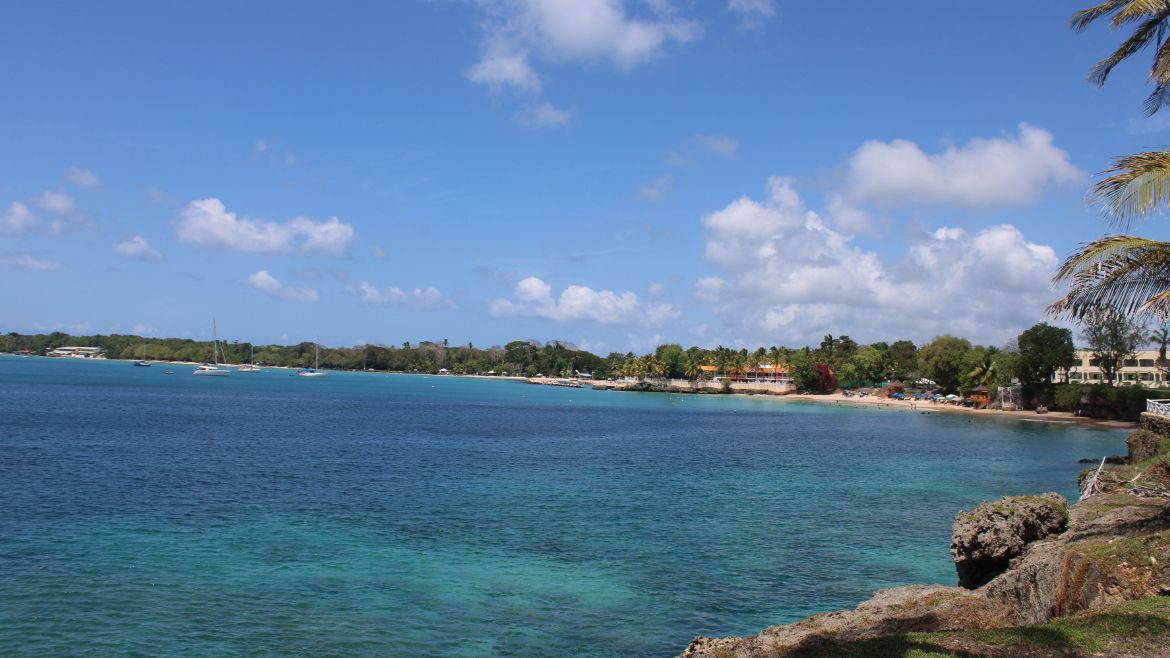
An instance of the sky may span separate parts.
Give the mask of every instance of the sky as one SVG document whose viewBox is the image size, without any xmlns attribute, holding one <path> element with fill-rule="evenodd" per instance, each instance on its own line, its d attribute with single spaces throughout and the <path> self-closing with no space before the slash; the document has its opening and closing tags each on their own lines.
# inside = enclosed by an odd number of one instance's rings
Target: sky
<svg viewBox="0 0 1170 658">
<path fill-rule="evenodd" d="M 597 353 L 646 351 L 663 342 L 741 347 L 817 344 L 824 334 L 847 334 L 860 343 L 951 334 L 1000 346 L 1037 322 L 1059 294 L 1049 283 L 1053 270 L 1078 244 L 1112 231 L 1086 197 L 1087 186 L 1117 156 L 1165 144 L 1170 120 L 1141 113 L 1149 52 L 1122 66 L 1102 89 L 1087 82 L 1087 72 L 1123 38 L 1103 25 L 1077 34 L 1066 23 L 1081 2 L 851 3 L 833 9 L 785 0 L 405 0 L 400 2 L 6 3 L 0 5 L 0 90 L 0 331 L 140 334 L 209 339 L 214 318 L 222 338 L 266 343 L 389 344 L 430 340 L 487 346 L 518 339 L 563 340 Z M 1165 240 L 1167 230 L 1156 218 L 1135 231 Z"/>
</svg>

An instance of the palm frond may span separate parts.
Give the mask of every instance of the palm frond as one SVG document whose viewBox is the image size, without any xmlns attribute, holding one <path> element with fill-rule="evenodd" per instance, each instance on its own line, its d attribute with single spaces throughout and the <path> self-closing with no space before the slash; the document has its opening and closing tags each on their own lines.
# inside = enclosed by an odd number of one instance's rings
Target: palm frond
<svg viewBox="0 0 1170 658">
<path fill-rule="evenodd" d="M 1117 235 L 1102 238 L 1083 245 L 1079 250 L 1068 257 L 1054 276 L 1053 283 L 1070 282 L 1071 286 L 1065 297 L 1051 305 L 1047 311 L 1050 316 L 1066 316 L 1077 320 L 1104 308 L 1113 308 L 1128 315 L 1170 317 L 1170 243 L 1129 236 Z"/>
<path fill-rule="evenodd" d="M 1170 151 L 1152 151 L 1125 156 L 1115 160 L 1113 166 L 1106 170 L 1107 177 L 1094 184 L 1089 193 L 1101 202 L 1106 215 L 1113 224 L 1124 227 L 1170 204 Z"/>
<path fill-rule="evenodd" d="M 1117 29 L 1128 23 L 1141 20 L 1148 16 L 1166 12 L 1169 4 L 1166 0 L 1131 0 L 1123 5 L 1110 22 L 1112 28 Z"/>
<path fill-rule="evenodd" d="M 1150 17 L 1137 27 L 1131 35 L 1108 57 L 1097 63 L 1090 72 L 1089 80 L 1099 86 L 1104 85 L 1108 76 L 1117 65 L 1134 54 L 1142 50 L 1152 43 L 1160 44 L 1166 29 L 1166 23 L 1170 10 L 1166 12 Z"/>
<path fill-rule="evenodd" d="M 1075 12 L 1070 21 L 1070 26 L 1073 30 L 1082 31 L 1098 19 L 1113 13 L 1124 7 L 1129 3 L 1129 0 L 1108 0 L 1098 5 Z"/>
</svg>

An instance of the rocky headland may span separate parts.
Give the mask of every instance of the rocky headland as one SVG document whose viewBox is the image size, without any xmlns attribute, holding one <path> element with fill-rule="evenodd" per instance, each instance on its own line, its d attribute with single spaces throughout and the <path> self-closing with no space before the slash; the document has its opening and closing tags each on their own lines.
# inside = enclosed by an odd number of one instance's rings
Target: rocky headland
<svg viewBox="0 0 1170 658">
<path fill-rule="evenodd" d="M 1140 428 L 1127 439 L 1129 454 L 1100 469 L 1096 464 L 1081 475 L 1081 489 L 1088 494 L 1072 506 L 1058 493 L 1008 497 L 959 512 L 952 526 L 952 550 L 959 586 L 919 585 L 882 590 L 853 610 L 823 613 L 795 623 L 767 628 L 753 636 L 720 638 L 696 637 L 681 655 L 685 658 L 770 658 L 782 656 L 1170 656 L 1170 419 L 1143 413 Z"/>
</svg>

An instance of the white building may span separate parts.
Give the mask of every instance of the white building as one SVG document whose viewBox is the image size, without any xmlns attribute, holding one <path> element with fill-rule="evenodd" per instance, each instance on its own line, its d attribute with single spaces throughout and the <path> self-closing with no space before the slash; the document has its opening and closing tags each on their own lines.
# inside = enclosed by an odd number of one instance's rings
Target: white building
<svg viewBox="0 0 1170 658">
<path fill-rule="evenodd" d="M 63 346 L 48 351 L 45 356 L 54 357 L 85 358 L 105 358 L 102 348 L 96 347 L 85 347 Z"/>
<path fill-rule="evenodd" d="M 1134 385 L 1139 383 L 1147 387 L 1163 387 L 1170 381 L 1170 363 L 1165 369 L 1157 366 L 1158 350 L 1138 350 L 1133 358 L 1125 360 L 1114 378 L 1113 385 Z M 1062 373 L 1057 373 L 1053 380 L 1056 383 L 1070 383 L 1103 384 L 1107 383 L 1097 361 L 1090 350 L 1076 349 L 1077 362 L 1068 372 L 1067 380 Z"/>
</svg>

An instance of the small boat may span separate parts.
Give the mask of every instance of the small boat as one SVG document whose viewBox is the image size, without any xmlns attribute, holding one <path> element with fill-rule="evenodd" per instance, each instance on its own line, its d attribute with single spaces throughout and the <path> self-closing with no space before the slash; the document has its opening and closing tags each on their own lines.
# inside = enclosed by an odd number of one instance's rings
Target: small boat
<svg viewBox="0 0 1170 658">
<path fill-rule="evenodd" d="M 237 372 L 242 373 L 250 373 L 261 372 L 262 369 L 254 364 L 254 345 L 251 348 L 251 354 L 250 363 L 242 365 L 237 368 Z"/>
<path fill-rule="evenodd" d="M 305 368 L 297 374 L 301 377 L 318 378 L 324 377 L 328 374 L 319 370 L 319 343 L 315 343 L 315 353 L 314 368 Z"/>
<path fill-rule="evenodd" d="M 206 376 L 230 376 L 231 370 L 224 368 L 220 368 L 218 362 L 218 347 L 216 323 L 213 318 L 213 365 L 204 364 L 200 365 L 192 373 L 193 375 Z"/>
<path fill-rule="evenodd" d="M 153 364 L 146 359 L 146 346 L 144 342 L 143 347 L 143 355 L 142 359 L 134 362 L 133 365 L 137 367 L 149 367 Z"/>
</svg>

